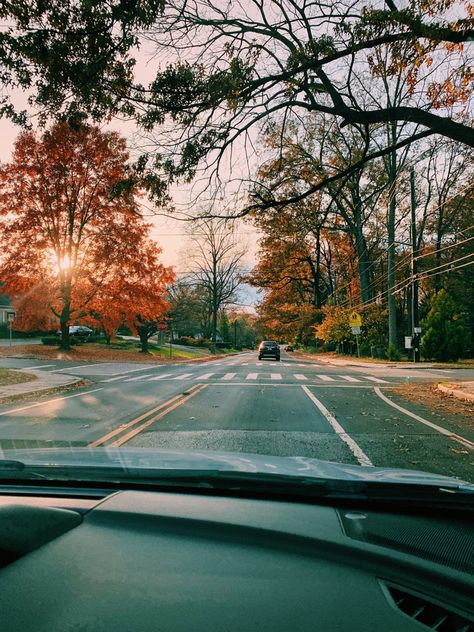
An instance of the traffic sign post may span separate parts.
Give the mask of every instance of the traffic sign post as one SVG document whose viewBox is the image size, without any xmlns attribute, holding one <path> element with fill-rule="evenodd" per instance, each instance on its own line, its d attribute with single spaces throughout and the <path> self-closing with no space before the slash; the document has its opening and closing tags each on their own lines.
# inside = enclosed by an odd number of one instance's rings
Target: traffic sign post
<svg viewBox="0 0 474 632">
<path fill-rule="evenodd" d="M 362 323 L 362 318 L 360 314 L 354 311 L 349 316 L 349 323 L 351 327 L 352 333 L 356 337 L 357 351 L 357 356 L 360 357 L 359 334 L 360 336 Z"/>
<path fill-rule="evenodd" d="M 12 323 L 15 317 L 15 312 L 9 312 L 7 313 L 7 317 L 9 324 L 9 346 L 12 346 Z"/>
</svg>

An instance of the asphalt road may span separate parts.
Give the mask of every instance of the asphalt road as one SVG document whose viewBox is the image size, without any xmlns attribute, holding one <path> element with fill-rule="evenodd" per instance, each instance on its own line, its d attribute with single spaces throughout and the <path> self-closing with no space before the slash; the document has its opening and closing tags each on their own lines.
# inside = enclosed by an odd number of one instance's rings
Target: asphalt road
<svg viewBox="0 0 474 632">
<path fill-rule="evenodd" d="M 66 446 L 127 446 L 154 448 L 217 450 L 312 457 L 353 464 L 408 468 L 440 473 L 474 481 L 474 432 L 449 416 L 437 416 L 422 406 L 401 401 L 388 389 L 399 383 L 413 383 L 455 378 L 455 371 L 377 367 L 337 367 L 299 359 L 290 354 L 282 353 L 282 361 L 258 361 L 255 353 L 245 353 L 209 362 L 173 365 L 101 363 L 93 365 L 5 358 L 0 365 L 20 368 L 35 367 L 41 370 L 80 375 L 91 380 L 92 385 L 80 391 L 44 397 L 37 400 L 0 406 L 0 447 L 11 448 Z M 473 379 L 465 370 L 464 377 Z"/>
</svg>

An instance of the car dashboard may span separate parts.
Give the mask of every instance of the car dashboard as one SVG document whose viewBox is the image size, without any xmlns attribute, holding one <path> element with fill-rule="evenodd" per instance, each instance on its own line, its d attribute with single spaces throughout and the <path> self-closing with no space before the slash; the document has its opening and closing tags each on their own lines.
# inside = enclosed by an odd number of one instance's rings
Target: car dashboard
<svg viewBox="0 0 474 632">
<path fill-rule="evenodd" d="M 95 498 L 3 494 L 0 504 L 0 604 L 3 632 L 107 631 L 122 632 L 146 631 L 189 632 L 295 631 L 370 630 L 399 631 L 446 630 L 464 632 L 474 629 L 471 609 L 474 584 L 472 577 L 473 536 L 470 521 L 400 513 L 347 509 L 337 506 L 194 494 L 123 490 Z"/>
</svg>

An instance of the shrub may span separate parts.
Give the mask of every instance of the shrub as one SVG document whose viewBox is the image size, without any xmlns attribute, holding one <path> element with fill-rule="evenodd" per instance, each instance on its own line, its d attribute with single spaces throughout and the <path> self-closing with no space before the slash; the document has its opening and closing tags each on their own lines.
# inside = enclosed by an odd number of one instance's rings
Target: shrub
<svg viewBox="0 0 474 632">
<path fill-rule="evenodd" d="M 427 316 L 421 323 L 423 332 L 422 341 L 422 352 L 425 357 L 439 361 L 455 361 L 466 353 L 469 342 L 469 332 L 464 315 L 449 294 L 443 289 L 435 295 L 431 303 L 431 308 Z"/>
<path fill-rule="evenodd" d="M 401 356 L 399 351 L 395 345 L 391 344 L 389 344 L 387 348 L 386 355 L 388 360 L 391 361 L 399 361 Z"/>
<path fill-rule="evenodd" d="M 53 346 L 58 346 L 59 342 L 59 338 L 55 337 L 45 337 L 41 338 L 42 345 Z"/>
</svg>

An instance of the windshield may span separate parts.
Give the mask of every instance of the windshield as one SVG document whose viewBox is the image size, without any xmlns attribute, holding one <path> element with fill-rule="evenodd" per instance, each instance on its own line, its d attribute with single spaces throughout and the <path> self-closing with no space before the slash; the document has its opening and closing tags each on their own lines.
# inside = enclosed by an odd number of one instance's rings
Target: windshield
<svg viewBox="0 0 474 632">
<path fill-rule="evenodd" d="M 99 465 L 127 463 L 127 480 L 154 469 L 189 471 L 211 484 L 212 472 L 240 472 L 267 481 L 274 473 L 315 494 L 329 488 L 308 483 L 307 478 L 340 481 L 345 494 L 360 493 L 347 480 L 380 486 L 391 483 L 474 482 L 474 281 L 474 131 L 472 127 L 472 6 L 461 0 L 428 3 L 419 1 L 305 3 L 283 0 L 247 4 L 219 0 L 125 3 L 113 0 L 96 11 L 94 3 L 56 1 L 36 12 L 31 3 L 12 3 L 2 10 L 0 196 L 0 444 L 0 479 L 33 479 L 36 471 L 69 480 L 99 475 Z"/>
</svg>

